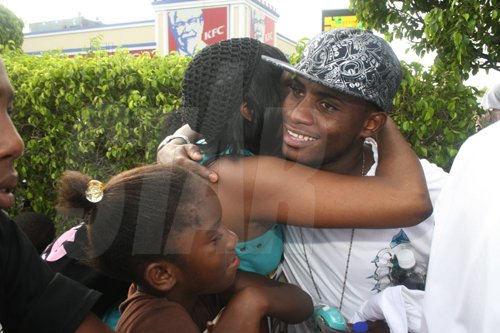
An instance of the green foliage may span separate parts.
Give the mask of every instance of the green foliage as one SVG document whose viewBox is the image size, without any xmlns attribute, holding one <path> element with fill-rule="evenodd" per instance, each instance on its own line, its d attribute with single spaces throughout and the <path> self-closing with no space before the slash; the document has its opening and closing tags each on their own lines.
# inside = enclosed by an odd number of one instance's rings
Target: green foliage
<svg viewBox="0 0 500 333">
<path fill-rule="evenodd" d="M 0 4 L 0 45 L 7 46 L 14 48 L 21 48 L 24 40 L 24 36 L 22 32 L 24 25 L 23 21 L 14 14 L 14 13 L 4 6 Z"/>
<path fill-rule="evenodd" d="M 469 73 L 476 74 L 481 69 L 491 69 L 500 70 L 500 0 L 455 0 L 451 1 L 435 0 L 389 0 L 383 1 L 361 0 L 351 0 L 351 6 L 367 28 L 384 33 L 389 40 L 404 38 L 412 42 L 412 48 L 417 54 L 422 55 L 432 52 L 436 52 L 438 60 L 445 64 L 447 71 L 456 73 L 467 80 Z"/>
<path fill-rule="evenodd" d="M 477 102 L 477 89 L 463 85 L 461 78 L 457 75 L 449 72 L 445 75 L 441 75 L 444 71 L 434 66 L 427 71 L 418 63 L 407 64 L 402 61 L 403 71 L 403 81 L 394 102 L 394 108 L 391 115 L 408 141 L 412 146 L 419 157 L 426 158 L 447 170 L 451 167 L 452 162 L 459 148 L 465 139 L 475 133 L 477 117 L 481 110 Z"/>
<path fill-rule="evenodd" d="M 21 181 L 16 193 L 17 201 L 14 213 L 27 205 L 38 211 L 54 216 L 55 187 L 56 181 L 64 170 L 69 169 L 81 171 L 96 179 L 107 181 L 111 175 L 141 164 L 154 162 L 157 144 L 160 140 L 159 133 L 165 116 L 180 105 L 182 75 L 190 58 L 172 55 L 164 57 L 146 54 L 133 56 L 126 50 L 120 50 L 112 56 L 103 51 L 94 50 L 85 55 L 80 55 L 73 58 L 57 53 L 45 54 L 39 57 L 10 52 L 3 55 L 11 81 L 16 91 L 13 120 L 25 142 L 25 154 L 18 162 L 17 167 Z"/>
<path fill-rule="evenodd" d="M 296 52 L 289 57 L 289 62 L 294 65 L 298 63 L 299 62 L 305 48 L 309 42 L 310 39 L 308 38 L 301 38 L 297 43 L 295 47 L 296 51 Z"/>
<path fill-rule="evenodd" d="M 433 67 L 425 69 L 419 64 L 404 65 L 404 80 L 398 96 L 395 101 L 395 111 L 394 118 L 418 154 L 446 168 L 450 167 L 457 150 L 465 139 L 474 133 L 478 115 L 484 112 L 478 105 L 477 98 L 481 92 L 474 88 L 464 86 L 463 80 L 468 78 L 469 74 L 476 74 L 479 69 L 491 69 L 500 70 L 500 2 L 496 0 L 455 0 L 451 1 L 433 0 L 389 0 L 383 1 L 351 0 L 351 7 L 367 28 L 384 33 L 388 40 L 395 38 L 409 40 L 414 51 L 421 56 L 432 52 L 436 54 Z"/>
</svg>

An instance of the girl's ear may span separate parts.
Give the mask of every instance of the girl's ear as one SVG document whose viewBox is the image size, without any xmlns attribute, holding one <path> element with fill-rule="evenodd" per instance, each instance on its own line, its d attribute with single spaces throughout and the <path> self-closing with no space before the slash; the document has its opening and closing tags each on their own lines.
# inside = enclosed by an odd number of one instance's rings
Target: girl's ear
<svg viewBox="0 0 500 333">
<path fill-rule="evenodd" d="M 363 137 L 374 137 L 381 129 L 384 126 L 387 119 L 387 114 L 384 112 L 372 112 L 368 117 L 366 120 L 363 128 L 360 135 Z"/>
<path fill-rule="evenodd" d="M 252 113 L 248 106 L 249 105 L 245 102 L 243 102 L 240 106 L 240 112 L 242 115 L 246 120 L 251 122 L 252 120 Z"/>
<path fill-rule="evenodd" d="M 146 268 L 144 274 L 144 278 L 148 285 L 157 291 L 164 292 L 170 291 L 177 283 L 177 274 L 178 270 L 175 265 L 165 261 L 163 262 L 157 262 L 149 264 Z"/>
</svg>

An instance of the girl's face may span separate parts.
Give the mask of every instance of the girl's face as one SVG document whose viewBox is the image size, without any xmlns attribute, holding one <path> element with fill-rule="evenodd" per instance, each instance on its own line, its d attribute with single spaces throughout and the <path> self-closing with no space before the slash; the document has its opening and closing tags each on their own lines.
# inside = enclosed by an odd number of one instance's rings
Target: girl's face
<svg viewBox="0 0 500 333">
<path fill-rule="evenodd" d="M 221 208 L 218 198 L 212 189 L 203 183 L 203 190 L 198 192 L 205 194 L 201 201 L 191 208 L 196 210 L 200 225 L 181 231 L 176 241 L 177 247 L 183 259 L 182 276 L 177 279 L 186 290 L 198 295 L 217 293 L 226 290 L 234 281 L 236 272 L 239 266 L 239 260 L 235 252 L 235 248 L 237 241 L 237 236 L 232 232 L 221 225 Z"/>
<path fill-rule="evenodd" d="M 13 99 L 13 90 L 10 84 L 3 62 L 0 59 L 0 209 L 11 208 L 14 204 L 14 195 L 11 193 L 17 183 L 17 174 L 14 168 L 14 161 L 23 154 L 24 147 L 23 142 L 13 124 L 10 118 L 10 113 L 12 109 Z"/>
</svg>

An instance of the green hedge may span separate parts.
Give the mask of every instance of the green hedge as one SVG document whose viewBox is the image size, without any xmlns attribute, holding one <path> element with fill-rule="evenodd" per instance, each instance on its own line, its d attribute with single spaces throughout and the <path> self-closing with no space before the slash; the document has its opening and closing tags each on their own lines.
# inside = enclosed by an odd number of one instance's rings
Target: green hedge
<svg viewBox="0 0 500 333">
<path fill-rule="evenodd" d="M 15 214 L 29 206 L 34 210 L 54 216 L 55 182 L 65 169 L 80 170 L 97 179 L 107 180 L 110 175 L 141 164 L 153 162 L 160 137 L 159 133 L 165 116 L 180 105 L 181 83 L 188 58 L 174 55 L 163 57 L 144 54 L 137 56 L 129 54 L 127 50 L 120 50 L 112 56 L 103 51 L 93 51 L 73 58 L 57 53 L 45 54 L 40 57 L 10 52 L 3 55 L 10 78 L 16 92 L 13 120 L 26 144 L 25 155 L 18 162 L 17 167 L 21 181 L 16 192 L 17 204 L 11 213 Z"/>
</svg>

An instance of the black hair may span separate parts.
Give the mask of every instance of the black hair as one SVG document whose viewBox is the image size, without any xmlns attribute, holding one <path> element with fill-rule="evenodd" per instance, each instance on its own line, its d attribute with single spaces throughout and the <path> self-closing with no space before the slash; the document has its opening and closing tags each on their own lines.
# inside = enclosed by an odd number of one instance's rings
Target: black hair
<svg viewBox="0 0 500 333">
<path fill-rule="evenodd" d="M 85 241 L 82 261 L 104 274 L 114 278 L 126 281 L 133 281 L 147 288 L 143 275 L 143 270 L 149 263 L 165 260 L 182 265 L 182 258 L 166 240 L 176 235 L 172 231 L 178 232 L 199 223 L 197 215 L 190 207 L 196 207 L 200 199 L 199 192 L 204 181 L 198 176 L 178 166 L 155 165 L 137 167 L 114 176 L 106 185 L 101 202 L 93 203 L 87 200 L 85 194 L 90 177 L 74 170 L 64 172 L 58 184 L 58 197 L 57 208 L 59 212 L 67 216 L 79 215 L 84 219 L 87 237 L 82 237 Z"/>
<path fill-rule="evenodd" d="M 13 218 L 17 225 L 19 226 L 32 242 L 39 254 L 41 254 L 50 243 L 54 240 L 55 236 L 55 229 L 54 222 L 47 216 L 43 214 L 34 212 L 22 212 Z"/>
<path fill-rule="evenodd" d="M 244 98 L 244 102 L 246 102 L 252 116 L 252 121 L 241 120 L 242 116 L 240 112 L 235 113 L 238 117 L 227 125 L 232 131 L 232 138 L 234 146 L 248 149 L 255 154 L 261 154 L 276 155 L 281 147 L 282 106 L 285 95 L 285 89 L 281 82 L 282 70 L 260 59 L 258 59 L 248 92 Z M 280 50 L 266 44 L 261 44 L 262 54 L 281 60 L 286 61 L 286 58 Z"/>
<path fill-rule="evenodd" d="M 261 55 L 267 55 L 285 61 L 287 57 L 278 49 L 249 38 L 234 38 L 205 47 L 193 59 L 186 70 L 183 85 L 183 114 L 188 124 L 205 138 L 207 143 L 202 149 L 209 155 L 214 157 L 230 148 L 229 154 L 239 155 L 241 149 L 246 149 L 255 154 L 272 153 L 280 147 L 278 131 L 281 126 L 281 107 L 284 96 L 284 91 L 280 82 L 282 70 L 262 60 Z M 240 109 L 245 103 L 252 119 L 249 121 L 242 116 Z"/>
</svg>

